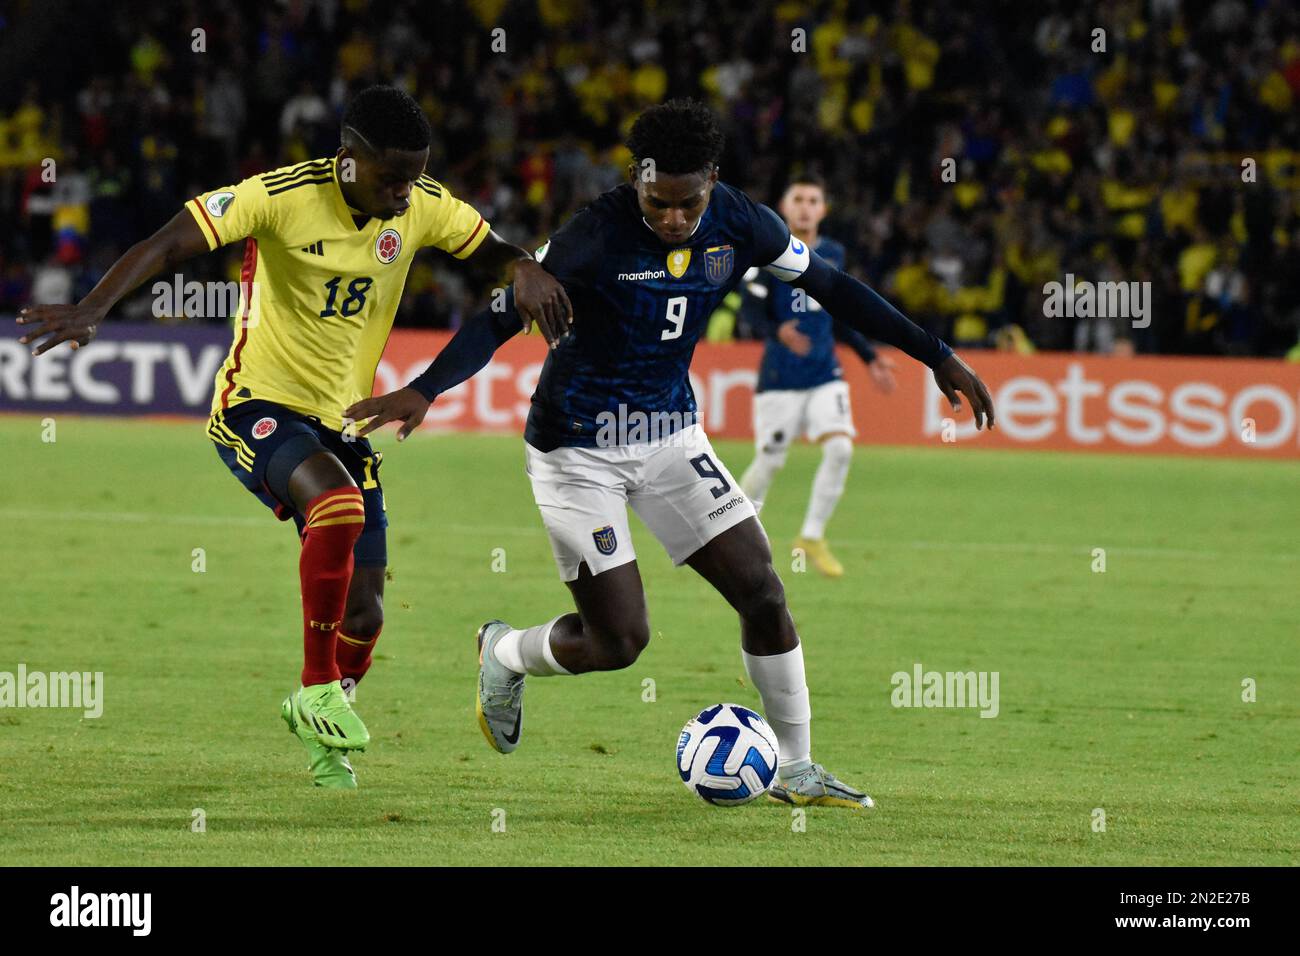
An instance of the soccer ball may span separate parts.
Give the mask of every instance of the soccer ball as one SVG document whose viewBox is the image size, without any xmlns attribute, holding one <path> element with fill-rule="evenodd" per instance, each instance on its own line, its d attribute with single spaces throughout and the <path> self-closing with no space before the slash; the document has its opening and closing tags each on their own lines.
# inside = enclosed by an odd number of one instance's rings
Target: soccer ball
<svg viewBox="0 0 1300 956">
<path fill-rule="evenodd" d="M 732 703 L 722 703 L 704 710 L 686 724 L 678 740 L 676 754 L 678 772 L 686 787 L 708 803 L 720 806 L 740 806 L 762 796 L 772 786 L 778 766 L 778 742 L 773 731 L 763 718 L 753 710 Z"/>
</svg>

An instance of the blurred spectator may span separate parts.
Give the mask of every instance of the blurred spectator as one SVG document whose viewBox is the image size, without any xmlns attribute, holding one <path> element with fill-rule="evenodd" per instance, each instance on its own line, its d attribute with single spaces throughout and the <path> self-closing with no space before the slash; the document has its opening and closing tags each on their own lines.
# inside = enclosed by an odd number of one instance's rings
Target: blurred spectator
<svg viewBox="0 0 1300 956">
<path fill-rule="evenodd" d="M 730 0 L 611 5 L 589 0 L 299 0 L 278 4 L 225 0 L 208 5 L 110 6 L 97 18 L 80 17 L 76 3 L 42 8 L 74 50 L 41 83 L 25 82 L 0 107 L 0 208 L 21 225 L 0 239 L 0 305 L 27 295 L 79 294 L 111 255 L 164 222 L 195 192 L 336 149 L 338 114 L 350 93 L 372 82 L 395 82 L 418 97 L 436 130 L 429 172 L 476 206 L 507 237 L 534 246 L 583 203 L 622 180 L 629 157 L 620 143 L 638 109 L 669 96 L 700 96 L 717 110 L 728 136 L 721 176 L 771 204 L 792 176 L 814 173 L 828 182 L 828 232 L 848 248 L 850 269 L 894 297 L 917 321 L 960 344 L 993 347 L 1283 355 L 1295 346 L 1300 309 L 1300 7 L 1290 0 L 1054 0 L 1029 5 L 973 0 Z M 1133 330 L 1125 319 L 1064 319 L 1045 316 L 1043 286 L 1071 274 L 1091 281 L 1150 282 L 1152 326 Z M 397 319 L 410 324 L 452 325 L 483 301 L 483 281 L 422 252 Z M 236 267 L 238 248 L 186 267 L 218 278 Z M 206 29 L 210 48 L 198 54 L 189 45 L 195 24 Z M 58 181 L 42 178 L 45 159 L 57 161 Z"/>
</svg>

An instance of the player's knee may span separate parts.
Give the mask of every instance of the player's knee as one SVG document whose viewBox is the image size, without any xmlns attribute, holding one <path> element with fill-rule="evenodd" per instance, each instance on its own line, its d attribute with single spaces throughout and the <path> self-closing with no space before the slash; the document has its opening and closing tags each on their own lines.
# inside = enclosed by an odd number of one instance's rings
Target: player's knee
<svg viewBox="0 0 1300 956">
<path fill-rule="evenodd" d="M 377 594 L 370 594 L 355 602 L 350 602 L 344 617 L 342 628 L 345 633 L 354 638 L 367 639 L 378 634 L 384 623 L 382 600 Z"/>
<path fill-rule="evenodd" d="M 826 460 L 836 466 L 846 468 L 851 462 L 853 451 L 853 442 L 847 435 L 837 434 L 825 440 L 822 444 L 822 453 Z"/>
<path fill-rule="evenodd" d="M 742 596 L 740 612 L 747 622 L 761 625 L 777 621 L 787 613 L 783 583 L 769 564 L 764 573 L 754 578 L 752 582 L 748 583 Z"/>
<path fill-rule="evenodd" d="M 785 466 L 789 449 L 788 445 L 776 446 L 769 445 L 760 448 L 757 457 L 761 467 L 770 473 L 778 471 Z"/>
<path fill-rule="evenodd" d="M 601 643 L 605 651 L 604 657 L 608 669 L 620 669 L 628 667 L 635 663 L 641 653 L 648 645 L 650 638 L 648 621 L 643 618 L 623 621 L 603 631 Z"/>
<path fill-rule="evenodd" d="M 648 646 L 650 638 L 648 622 L 643 619 L 630 623 L 622 629 L 618 643 L 621 666 L 626 667 L 631 666 L 637 660 L 644 649 Z"/>
</svg>

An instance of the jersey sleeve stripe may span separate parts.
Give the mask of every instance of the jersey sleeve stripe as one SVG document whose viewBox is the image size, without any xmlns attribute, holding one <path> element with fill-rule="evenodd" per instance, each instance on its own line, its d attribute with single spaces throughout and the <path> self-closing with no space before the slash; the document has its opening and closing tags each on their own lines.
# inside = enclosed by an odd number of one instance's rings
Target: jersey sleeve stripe
<svg viewBox="0 0 1300 956">
<path fill-rule="evenodd" d="M 458 255 L 460 252 L 470 245 L 483 227 L 485 221 L 480 214 L 478 223 L 473 231 L 465 241 L 451 253 L 454 256 Z"/>
<path fill-rule="evenodd" d="M 275 188 L 268 188 L 267 195 L 272 196 L 306 185 L 321 184 L 328 184 L 333 182 L 333 175 L 320 178 L 299 179 L 286 185 L 281 185 Z"/>
<path fill-rule="evenodd" d="M 221 245 L 221 240 L 215 229 L 207 212 L 202 203 L 196 198 L 191 200 L 201 217 L 201 221 L 205 223 L 212 236 L 212 243 L 211 248 L 214 249 Z"/>
<path fill-rule="evenodd" d="M 221 394 L 221 408 L 225 410 L 228 406 L 228 398 L 235 385 L 234 377 L 241 369 L 241 354 L 248 335 L 248 320 L 251 307 L 252 285 L 256 273 L 257 257 L 257 241 L 250 236 L 246 241 L 245 253 L 241 273 L 241 286 L 244 290 L 245 300 L 240 321 L 240 337 L 233 351 L 233 363 L 226 373 L 227 385 Z"/>
<path fill-rule="evenodd" d="M 263 182 L 269 186 L 274 185 L 281 185 L 293 179 L 312 174 L 323 172 L 329 169 L 332 159 L 322 159 L 303 164 L 292 168 L 288 171 L 283 173 L 270 173 L 262 175 Z"/>
<path fill-rule="evenodd" d="M 442 194 L 441 190 L 433 187 L 422 181 L 416 181 L 414 184 L 416 188 L 420 189 L 427 194 L 435 198 L 441 198 Z"/>
</svg>

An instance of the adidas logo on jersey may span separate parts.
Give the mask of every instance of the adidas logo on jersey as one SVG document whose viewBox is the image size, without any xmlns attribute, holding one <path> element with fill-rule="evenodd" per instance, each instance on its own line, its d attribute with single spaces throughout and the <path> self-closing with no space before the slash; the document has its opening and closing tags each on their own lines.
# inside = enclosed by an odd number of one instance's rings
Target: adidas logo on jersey
<svg viewBox="0 0 1300 956">
<path fill-rule="evenodd" d="M 318 241 L 310 245 L 301 249 L 303 252 L 320 256 L 324 256 L 323 245 L 323 241 Z"/>
</svg>

